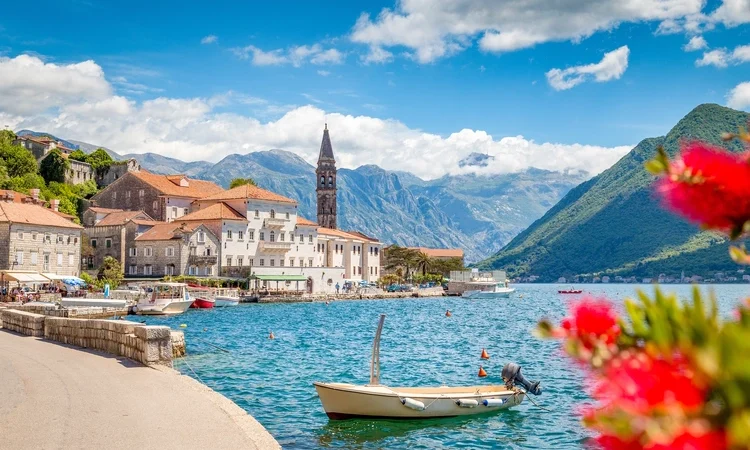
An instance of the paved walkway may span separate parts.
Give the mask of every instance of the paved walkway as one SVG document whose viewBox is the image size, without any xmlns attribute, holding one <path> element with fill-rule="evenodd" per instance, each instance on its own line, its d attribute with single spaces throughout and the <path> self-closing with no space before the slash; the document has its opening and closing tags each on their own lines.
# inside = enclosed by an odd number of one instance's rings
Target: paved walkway
<svg viewBox="0 0 750 450">
<path fill-rule="evenodd" d="M 271 450 L 281 448 L 264 428 L 235 404 L 194 380 L 170 369 L 152 369 L 126 359 L 55 343 L 0 330 L 0 448 L 15 449 L 124 449 L 133 450 L 156 449 L 248 449 Z"/>
</svg>

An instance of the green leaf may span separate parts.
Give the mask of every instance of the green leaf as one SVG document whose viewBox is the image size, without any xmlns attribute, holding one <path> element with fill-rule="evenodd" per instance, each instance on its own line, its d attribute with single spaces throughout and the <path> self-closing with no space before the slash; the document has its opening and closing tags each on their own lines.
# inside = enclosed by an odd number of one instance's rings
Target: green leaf
<svg viewBox="0 0 750 450">
<path fill-rule="evenodd" d="M 646 162 L 644 166 L 646 170 L 650 173 L 654 175 L 660 175 L 666 172 L 667 168 L 661 161 L 654 159 Z"/>
</svg>

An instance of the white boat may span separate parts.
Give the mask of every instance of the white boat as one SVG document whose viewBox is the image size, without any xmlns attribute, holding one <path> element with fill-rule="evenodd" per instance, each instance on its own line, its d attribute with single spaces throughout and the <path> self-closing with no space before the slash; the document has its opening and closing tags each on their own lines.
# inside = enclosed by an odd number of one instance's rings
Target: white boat
<svg viewBox="0 0 750 450">
<path fill-rule="evenodd" d="M 174 315 L 183 313 L 189 308 L 193 301 L 187 289 L 187 285 L 183 283 L 155 283 L 149 299 L 142 300 L 135 306 L 134 310 L 137 315 Z"/>
<path fill-rule="evenodd" d="M 60 302 L 61 305 L 65 307 L 100 307 L 123 308 L 127 306 L 127 300 L 109 299 L 85 298 L 67 297 L 63 297 Z"/>
<path fill-rule="evenodd" d="M 506 364 L 502 372 L 505 385 L 481 385 L 458 387 L 390 387 L 380 384 L 379 342 L 385 315 L 381 315 L 373 346 L 372 354 L 370 383 L 365 385 L 313 382 L 327 416 L 333 420 L 356 418 L 417 419 L 474 415 L 500 411 L 520 404 L 527 391 L 537 395 L 541 393 L 539 382 L 533 383 L 528 381 L 521 375 L 519 366 L 512 363 Z M 525 390 L 515 385 L 524 385 Z"/>
<path fill-rule="evenodd" d="M 240 300 L 239 294 L 237 290 L 231 289 L 217 289 L 214 296 L 215 303 L 214 306 L 217 307 L 221 307 L 236 306 L 239 304 Z"/>
<path fill-rule="evenodd" d="M 508 297 L 516 290 L 507 286 L 507 282 L 492 282 L 474 282 L 470 284 L 473 286 L 480 287 L 480 289 L 467 290 L 463 292 L 462 296 L 466 298 L 493 298 Z"/>
</svg>

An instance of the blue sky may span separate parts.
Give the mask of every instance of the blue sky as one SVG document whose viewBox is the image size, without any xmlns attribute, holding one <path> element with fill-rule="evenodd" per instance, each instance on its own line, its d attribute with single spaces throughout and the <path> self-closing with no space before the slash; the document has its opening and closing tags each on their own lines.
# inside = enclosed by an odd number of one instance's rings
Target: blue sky
<svg viewBox="0 0 750 450">
<path fill-rule="evenodd" d="M 296 122 L 279 120 L 291 111 L 299 113 L 306 128 L 321 112 L 335 123 L 337 118 L 360 118 L 350 136 L 332 126 L 334 148 L 338 131 L 345 164 L 383 161 L 361 157 L 366 147 L 386 145 L 386 154 L 407 150 L 423 158 L 432 154 L 430 138 L 410 148 L 411 137 L 426 133 L 441 139 L 438 151 L 464 154 L 469 146 L 488 153 L 513 153 L 513 148 L 489 149 L 504 137 L 524 136 L 521 148 L 530 141 L 564 146 L 585 145 L 609 149 L 635 144 L 646 137 L 664 134 L 675 122 L 699 103 L 711 102 L 749 109 L 750 85 L 732 97 L 733 89 L 750 80 L 750 46 L 746 55 L 741 46 L 750 45 L 750 0 L 713 1 L 704 4 L 699 0 L 646 0 L 636 12 L 622 6 L 629 1 L 573 2 L 552 12 L 542 0 L 528 0 L 518 12 L 503 2 L 474 1 L 436 2 L 425 11 L 418 9 L 429 1 L 379 2 L 328 1 L 260 2 L 129 2 L 125 4 L 80 0 L 35 2 L 34 20 L 30 22 L 28 6 L 17 2 L 5 6 L 0 22 L 0 54 L 6 62 L 24 54 L 40 59 L 43 64 L 64 68 L 89 60 L 101 69 L 108 91 L 93 99 L 80 92 L 74 95 L 52 88 L 60 98 L 41 109 L 17 111 L 5 104 L 5 121 L 17 126 L 55 126 L 64 137 L 91 141 L 124 152 L 169 152 L 183 142 L 174 135 L 188 135 L 173 124 L 156 130 L 129 121 L 115 126 L 111 117 L 104 122 L 114 128 L 102 133 L 102 117 L 87 126 L 61 125 L 61 116 L 70 117 L 73 103 L 101 102 L 109 95 L 125 100 L 142 116 L 146 103 L 155 99 L 202 99 L 209 111 L 200 110 L 193 126 L 221 128 L 237 136 L 231 125 L 217 125 L 220 117 L 237 127 L 242 120 L 279 126 L 229 141 L 221 148 L 200 150 L 201 140 L 184 143 L 192 150 L 174 155 L 187 159 L 215 159 L 232 151 L 251 151 L 277 145 L 294 150 L 307 145 L 302 138 L 268 139 L 269 133 L 293 133 Z M 567 80 L 579 74 L 574 67 L 589 65 L 591 72 L 565 90 L 547 78 L 550 70 L 568 71 Z M 492 135 L 492 144 L 473 134 L 467 142 L 451 142 L 450 136 L 465 129 Z M 607 67 L 593 67 L 607 55 L 626 46 Z M 586 158 L 588 152 L 561 159 L 560 168 L 577 168 L 567 159 Z M 367 59 L 374 49 L 391 56 L 377 61 Z M 600 163 L 610 164 L 623 153 L 620 147 Z M 415 170 L 425 177 L 439 176 L 452 168 L 436 172 Z M 695 52 L 683 49 L 690 39 L 697 39 Z M 367 127 L 367 118 L 380 120 L 373 130 Z M 356 143 L 357 134 L 368 133 L 366 143 Z M 117 134 L 116 128 L 129 130 L 127 139 Z M 711 51 L 706 64 L 696 63 Z M 310 54 L 294 58 L 293 50 Z M 168 114 L 155 120 L 179 119 Z M 300 153 L 310 160 L 315 151 Z M 45 84 L 30 87 L 45 90 Z"/>
</svg>

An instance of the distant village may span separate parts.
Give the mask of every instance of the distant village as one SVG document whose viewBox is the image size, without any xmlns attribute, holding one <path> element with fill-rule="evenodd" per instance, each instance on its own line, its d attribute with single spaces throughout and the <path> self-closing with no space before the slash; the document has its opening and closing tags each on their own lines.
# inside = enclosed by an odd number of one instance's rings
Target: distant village
<svg viewBox="0 0 750 450">
<path fill-rule="evenodd" d="M 584 283 L 630 283 L 634 284 L 638 283 L 647 284 L 655 283 L 662 284 L 679 284 L 702 283 L 746 283 L 750 282 L 750 274 L 746 274 L 744 269 L 740 269 L 733 273 L 716 272 L 711 276 L 705 276 L 696 275 L 686 276 L 684 272 L 678 277 L 661 274 L 657 277 L 643 277 L 639 278 L 634 276 L 625 277 L 621 276 L 608 276 L 608 275 L 588 277 L 581 276 L 567 277 L 559 277 L 556 283 L 566 284 L 571 283 L 575 284 Z M 539 276 L 533 276 L 526 277 L 521 277 L 514 280 L 515 282 L 526 283 L 530 283 L 539 282 Z"/>
</svg>

